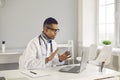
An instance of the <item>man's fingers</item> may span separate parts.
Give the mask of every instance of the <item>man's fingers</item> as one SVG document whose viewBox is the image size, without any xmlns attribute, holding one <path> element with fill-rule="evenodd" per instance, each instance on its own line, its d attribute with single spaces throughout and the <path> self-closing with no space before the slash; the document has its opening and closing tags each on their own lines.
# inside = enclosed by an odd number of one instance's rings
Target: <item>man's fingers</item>
<svg viewBox="0 0 120 80">
<path fill-rule="evenodd" d="M 65 60 L 71 57 L 71 55 L 64 57 Z"/>
<path fill-rule="evenodd" d="M 70 51 L 66 51 L 64 54 L 67 56 L 70 55 Z"/>
<path fill-rule="evenodd" d="M 72 56 L 67 56 L 67 58 L 70 58 Z"/>
</svg>

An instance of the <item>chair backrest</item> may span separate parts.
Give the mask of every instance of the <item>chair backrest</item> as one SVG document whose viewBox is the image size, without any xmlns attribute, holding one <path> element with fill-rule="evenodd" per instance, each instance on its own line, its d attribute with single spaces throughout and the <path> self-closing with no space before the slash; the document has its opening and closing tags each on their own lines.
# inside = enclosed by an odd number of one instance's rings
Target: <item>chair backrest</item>
<svg viewBox="0 0 120 80">
<path fill-rule="evenodd" d="M 97 45 L 95 44 L 91 44 L 89 48 L 89 53 L 88 51 L 89 55 L 88 60 L 90 61 L 91 60 L 95 60 L 97 55 Z"/>
<path fill-rule="evenodd" d="M 100 63 L 104 61 L 105 61 L 105 65 L 108 65 L 110 63 L 112 54 L 112 47 L 110 46 L 104 46 L 102 50 L 100 52 L 96 60 L 96 61 Z"/>
</svg>

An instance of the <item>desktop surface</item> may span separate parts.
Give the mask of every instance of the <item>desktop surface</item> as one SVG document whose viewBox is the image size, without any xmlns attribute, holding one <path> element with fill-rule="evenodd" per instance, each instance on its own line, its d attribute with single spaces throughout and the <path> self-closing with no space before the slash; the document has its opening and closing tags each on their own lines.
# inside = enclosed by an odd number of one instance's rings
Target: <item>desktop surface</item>
<svg viewBox="0 0 120 80">
<path fill-rule="evenodd" d="M 90 64 L 88 64 L 86 70 L 85 70 L 82 72 L 77 74 L 73 73 L 67 73 L 59 72 L 59 69 L 63 67 L 63 66 L 56 67 L 52 68 L 46 70 L 47 74 L 49 74 L 48 76 L 44 76 L 35 78 L 32 78 L 22 73 L 21 74 L 21 70 L 12 70 L 0 71 L 1 76 L 3 76 L 8 80 L 13 80 L 11 79 L 20 80 L 19 78 L 21 78 L 21 80 L 27 80 L 25 79 L 30 80 L 78 80 L 76 79 L 83 80 L 92 80 L 94 79 L 103 77 L 112 75 L 117 74 L 119 74 L 120 76 L 120 73 L 116 71 L 108 69 L 104 69 L 103 72 L 99 72 L 99 68 L 96 66 L 94 66 Z M 37 70 L 40 71 L 42 70 Z"/>
</svg>

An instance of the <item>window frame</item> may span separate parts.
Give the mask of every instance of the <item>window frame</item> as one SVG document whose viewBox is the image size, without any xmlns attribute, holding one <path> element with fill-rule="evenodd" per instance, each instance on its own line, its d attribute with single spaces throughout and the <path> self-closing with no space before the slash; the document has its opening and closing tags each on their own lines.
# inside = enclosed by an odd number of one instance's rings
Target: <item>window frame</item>
<svg viewBox="0 0 120 80">
<path fill-rule="evenodd" d="M 120 41 L 117 39 L 118 38 L 118 36 L 120 36 L 120 35 L 116 35 L 119 34 L 118 31 L 117 31 L 118 29 L 116 28 L 116 0 L 115 0 L 115 7 L 114 7 L 115 9 L 114 9 L 115 10 L 115 16 L 114 16 L 114 19 L 115 21 L 114 21 L 115 22 L 114 25 L 115 25 L 114 27 L 115 27 L 114 29 L 114 37 L 115 38 L 113 43 L 114 43 L 112 46 L 116 47 L 117 44 L 118 44 L 118 41 L 119 41 L 119 44 L 120 44 Z M 97 34 L 96 37 L 97 39 L 96 40 L 97 40 L 97 45 L 101 46 L 102 44 L 99 43 L 99 26 L 100 24 L 99 24 L 99 0 L 97 0 L 97 10 L 96 11 L 97 11 L 97 23 L 96 24 L 97 25 L 97 28 L 96 28 L 97 29 L 96 32 Z M 119 38 L 120 39 L 120 38 Z M 120 45 L 119 46 L 120 46 Z"/>
</svg>

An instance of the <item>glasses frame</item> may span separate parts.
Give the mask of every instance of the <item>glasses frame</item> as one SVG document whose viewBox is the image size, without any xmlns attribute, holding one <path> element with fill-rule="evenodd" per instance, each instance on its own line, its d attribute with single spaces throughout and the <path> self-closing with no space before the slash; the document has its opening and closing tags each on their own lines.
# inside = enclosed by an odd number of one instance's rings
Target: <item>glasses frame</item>
<svg viewBox="0 0 120 80">
<path fill-rule="evenodd" d="M 48 29 L 49 29 L 55 32 L 59 32 L 61 30 L 59 29 L 54 29 L 50 27 L 46 26 L 47 28 Z"/>
</svg>

